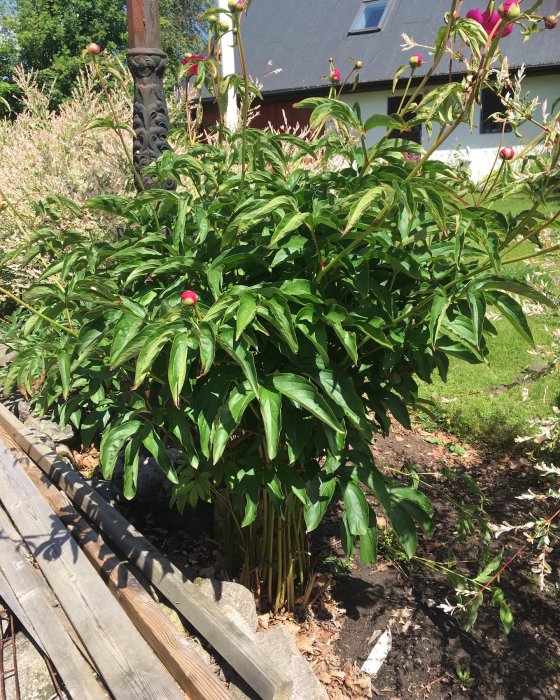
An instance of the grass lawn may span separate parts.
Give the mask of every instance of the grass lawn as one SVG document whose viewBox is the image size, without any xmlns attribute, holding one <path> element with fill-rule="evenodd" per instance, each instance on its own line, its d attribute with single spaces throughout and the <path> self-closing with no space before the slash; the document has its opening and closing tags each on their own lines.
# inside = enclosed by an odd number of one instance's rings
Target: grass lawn
<svg viewBox="0 0 560 700">
<path fill-rule="evenodd" d="M 541 378 L 506 390 L 489 392 L 485 389 L 515 382 L 523 370 L 546 365 L 550 358 L 544 356 L 550 345 L 553 331 L 560 329 L 560 315 L 556 309 L 547 309 L 544 313 L 531 316 L 529 322 L 537 346 L 534 350 L 504 319 L 496 322 L 497 336 L 489 339 L 490 354 L 486 365 L 471 365 L 459 360 L 451 360 L 447 384 L 438 379 L 432 385 L 420 385 L 420 396 L 424 399 L 434 398 L 433 410 L 436 422 L 464 440 L 491 448 L 500 448 L 511 444 L 516 436 L 527 433 L 529 419 L 551 415 L 553 406 L 560 406 L 560 368 Z M 536 258 L 523 263 L 517 263 L 507 268 L 507 275 L 524 282 L 529 274 L 531 282 L 550 295 L 558 297 L 560 284 L 560 257 L 557 253 L 549 258 Z M 515 257 L 531 253 L 535 247 L 528 242 L 516 249 Z M 526 202 L 514 202 L 508 204 L 508 210 L 514 214 L 527 207 Z M 420 418 L 429 427 L 434 425 L 434 419 Z"/>
<path fill-rule="evenodd" d="M 420 388 L 420 396 L 425 399 L 434 398 L 434 412 L 439 423 L 465 441 L 491 447 L 499 448 L 511 443 L 517 435 L 526 434 L 528 419 L 550 415 L 553 405 L 560 405 L 560 369 L 531 382 L 504 391 L 491 393 L 482 390 L 514 382 L 523 370 L 536 365 L 544 366 L 545 362 L 541 357 L 530 354 L 531 348 L 506 321 L 501 320 L 496 323 L 499 334 L 489 341 L 490 353 L 487 365 L 471 365 L 460 360 L 452 360 L 447 383 L 437 380 L 432 385 L 423 384 Z M 549 345 L 552 331 L 560 326 L 560 318 L 549 316 L 529 319 L 537 348 Z M 528 397 L 524 400 L 522 386 L 528 388 Z M 440 398 L 449 399 L 450 403 L 443 403 Z"/>
</svg>

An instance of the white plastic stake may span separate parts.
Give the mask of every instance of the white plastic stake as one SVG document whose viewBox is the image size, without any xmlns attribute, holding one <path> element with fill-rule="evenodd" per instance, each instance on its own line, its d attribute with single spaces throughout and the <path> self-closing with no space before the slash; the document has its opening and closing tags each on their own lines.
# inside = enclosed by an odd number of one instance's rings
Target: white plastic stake
<svg viewBox="0 0 560 700">
<path fill-rule="evenodd" d="M 392 646 L 392 636 L 389 627 L 380 637 L 372 649 L 368 657 L 362 666 L 362 670 L 372 676 L 377 674 L 388 655 Z"/>
<path fill-rule="evenodd" d="M 226 77 L 236 72 L 235 59 L 234 36 L 232 32 L 228 31 L 223 36 L 220 41 L 221 55 L 221 69 L 222 77 Z M 226 115 L 226 126 L 233 130 L 237 128 L 238 122 L 238 111 L 236 94 L 232 87 L 228 91 Z M 231 28 L 232 24 L 230 16 L 220 13 L 220 20 L 227 22 Z M 222 9 L 228 9 L 228 0 L 218 0 L 218 7 Z"/>
</svg>

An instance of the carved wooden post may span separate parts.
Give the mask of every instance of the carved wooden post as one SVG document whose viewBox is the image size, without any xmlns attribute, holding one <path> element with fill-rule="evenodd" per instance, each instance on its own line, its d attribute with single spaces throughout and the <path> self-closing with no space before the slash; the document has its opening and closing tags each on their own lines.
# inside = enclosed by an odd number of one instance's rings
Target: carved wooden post
<svg viewBox="0 0 560 700">
<path fill-rule="evenodd" d="M 166 64 L 166 56 L 161 47 L 160 13 L 159 0 L 127 0 L 128 36 L 129 40 L 128 65 L 134 80 L 133 127 L 135 134 L 133 144 L 133 152 L 134 164 L 141 177 L 144 187 L 148 188 L 152 186 L 151 178 L 140 175 L 143 169 L 169 148 L 167 137 L 169 126 L 169 120 L 163 84 L 163 77 Z M 171 184 L 164 186 L 171 188 Z"/>
</svg>

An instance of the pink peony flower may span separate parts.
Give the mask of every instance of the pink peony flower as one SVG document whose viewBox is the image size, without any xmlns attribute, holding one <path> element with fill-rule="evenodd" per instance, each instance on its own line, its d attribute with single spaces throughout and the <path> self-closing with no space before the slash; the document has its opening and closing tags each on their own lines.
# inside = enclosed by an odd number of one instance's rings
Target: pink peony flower
<svg viewBox="0 0 560 700">
<path fill-rule="evenodd" d="M 500 14 L 496 11 L 492 12 L 488 9 L 483 12 L 480 8 L 476 8 L 466 13 L 466 17 L 480 24 L 489 36 L 494 36 L 496 34 L 498 26 L 501 22 Z M 509 35 L 513 30 L 513 24 L 509 24 L 503 29 L 502 36 L 504 37 Z M 503 4 L 504 11 L 508 12 L 511 5 L 516 4 L 515 0 L 506 0 Z"/>
<path fill-rule="evenodd" d="M 191 64 L 187 72 L 187 76 L 194 76 L 198 75 L 199 63 L 207 59 L 205 55 L 193 55 L 187 54 L 182 61 L 182 65 Z"/>
<path fill-rule="evenodd" d="M 87 45 L 86 49 L 89 53 L 94 54 L 99 54 L 101 51 L 101 47 L 96 43 L 92 42 Z"/>
<path fill-rule="evenodd" d="M 190 290 L 186 290 L 181 295 L 181 301 L 184 305 L 191 306 L 197 305 L 198 296 L 196 292 Z"/>
<path fill-rule="evenodd" d="M 514 148 L 510 146 L 506 146 L 506 147 L 501 148 L 499 152 L 500 157 L 505 161 L 507 161 L 512 160 L 515 156 L 515 152 Z"/>
<path fill-rule="evenodd" d="M 423 57 L 421 53 L 416 53 L 411 55 L 409 59 L 409 63 L 412 68 L 420 67 L 424 62 L 424 61 Z"/>
<path fill-rule="evenodd" d="M 476 22 L 482 25 L 483 23 L 483 11 L 479 8 L 475 8 L 477 9 L 469 10 L 466 14 L 466 18 L 471 19 Z"/>
<path fill-rule="evenodd" d="M 333 69 L 330 74 L 330 78 L 331 82 L 335 83 L 336 82 L 340 82 L 341 78 L 341 74 L 339 70 L 337 69 Z"/>
</svg>

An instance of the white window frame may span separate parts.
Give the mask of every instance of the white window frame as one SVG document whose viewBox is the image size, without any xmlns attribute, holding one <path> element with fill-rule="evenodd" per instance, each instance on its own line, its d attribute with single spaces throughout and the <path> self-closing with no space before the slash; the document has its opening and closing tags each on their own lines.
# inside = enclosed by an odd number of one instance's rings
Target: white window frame
<svg viewBox="0 0 560 700">
<path fill-rule="evenodd" d="M 387 19 L 389 11 L 393 3 L 393 0 L 386 0 L 385 8 L 377 26 L 364 28 L 355 28 L 364 10 L 364 6 L 378 2 L 381 0 L 362 0 L 361 5 L 352 23 L 350 31 L 347 33 L 350 35 L 355 35 L 373 33 L 382 31 Z"/>
</svg>

